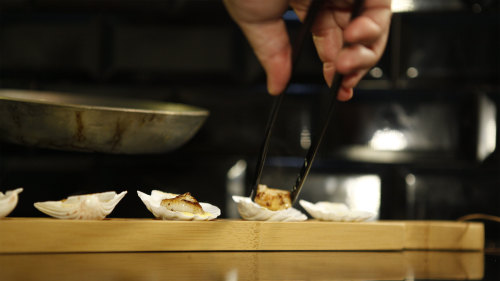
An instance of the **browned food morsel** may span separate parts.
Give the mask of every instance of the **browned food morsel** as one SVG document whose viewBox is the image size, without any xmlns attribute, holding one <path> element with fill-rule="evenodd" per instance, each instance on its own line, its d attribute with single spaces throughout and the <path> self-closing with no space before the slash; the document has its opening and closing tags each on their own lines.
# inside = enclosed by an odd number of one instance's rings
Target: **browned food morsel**
<svg viewBox="0 0 500 281">
<path fill-rule="evenodd" d="M 266 208 L 273 211 L 281 210 L 289 208 L 292 206 L 291 201 L 290 192 L 285 190 L 276 189 L 270 188 L 265 185 L 258 184 L 257 193 L 254 200 L 257 204 Z"/>
<path fill-rule="evenodd" d="M 164 199 L 161 201 L 161 205 L 169 210 L 174 211 L 183 212 L 187 212 L 195 214 L 204 214 L 204 210 L 196 199 L 188 192 L 183 194 L 182 194 L 170 199 Z"/>
</svg>

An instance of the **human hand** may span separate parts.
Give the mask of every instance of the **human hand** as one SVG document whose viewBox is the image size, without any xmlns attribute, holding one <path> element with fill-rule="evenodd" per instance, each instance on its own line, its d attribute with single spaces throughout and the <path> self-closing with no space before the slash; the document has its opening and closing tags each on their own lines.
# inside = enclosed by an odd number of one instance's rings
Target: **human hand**
<svg viewBox="0 0 500 281">
<path fill-rule="evenodd" d="M 351 10 L 354 0 L 326 0 L 323 7 L 319 12 L 312 27 L 313 40 L 320 58 L 323 63 L 323 72 L 325 80 L 330 87 L 335 71 L 344 75 L 337 98 L 342 101 L 348 101 L 353 96 L 353 89 L 370 68 L 375 65 L 382 55 L 386 45 L 388 36 L 391 16 L 391 0 L 365 0 L 360 15 L 350 22 Z M 282 14 L 291 6 L 302 22 L 307 13 L 311 0 L 224 0 L 228 12 L 243 31 L 265 71 L 267 76 L 267 87 L 270 94 L 277 95 L 284 90 L 290 78 L 292 65 L 291 58 L 291 47 Z M 344 42 L 350 44 L 342 49 Z"/>
</svg>

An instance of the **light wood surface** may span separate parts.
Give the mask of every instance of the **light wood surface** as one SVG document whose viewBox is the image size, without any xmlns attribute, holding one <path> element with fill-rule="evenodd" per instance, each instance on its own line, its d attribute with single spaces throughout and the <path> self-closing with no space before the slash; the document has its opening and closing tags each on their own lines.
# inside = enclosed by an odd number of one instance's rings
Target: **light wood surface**
<svg viewBox="0 0 500 281">
<path fill-rule="evenodd" d="M 483 278 L 484 259 L 482 252 L 398 252 L 394 251 L 384 252 L 334 252 L 177 252 L 155 253 L 97 253 L 75 254 L 0 254 L 0 271 L 2 275 L 1 281 L 21 280 L 28 281 L 51 280 L 104 280 L 225 280 L 229 281 L 234 280 L 404 280 L 425 279 L 478 280 Z"/>
<path fill-rule="evenodd" d="M 404 249 L 415 249 L 436 250 L 448 249 L 461 250 L 476 250 L 483 249 L 484 245 L 484 226 L 482 223 L 441 221 L 403 221 L 405 228 L 405 240 Z"/>
<path fill-rule="evenodd" d="M 484 272 L 484 256 L 482 252 L 476 251 L 450 252 L 442 251 L 405 251 L 403 254 L 403 259 L 407 263 L 406 278 L 408 280 L 419 279 L 440 279 L 463 280 L 479 280 L 483 278 Z"/>
<path fill-rule="evenodd" d="M 420 249 L 482 250 L 484 242 L 484 232 L 483 225 L 479 223 L 439 222 L 411 222 L 401 221 L 397 222 L 343 223 L 314 221 L 298 222 L 263 222 L 232 220 L 223 220 L 196 222 L 192 221 L 165 221 L 149 219 L 113 219 L 98 221 L 84 221 L 62 220 L 47 218 L 8 218 L 0 220 L 0 253 L 57 252 L 127 252 L 162 251 L 272 251 L 361 250 L 366 251 L 387 250 Z"/>
</svg>

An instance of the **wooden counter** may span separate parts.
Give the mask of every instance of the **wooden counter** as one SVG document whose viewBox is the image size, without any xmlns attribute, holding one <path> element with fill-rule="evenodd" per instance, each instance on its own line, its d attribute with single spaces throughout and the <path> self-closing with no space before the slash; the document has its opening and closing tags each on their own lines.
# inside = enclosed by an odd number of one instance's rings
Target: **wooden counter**
<svg viewBox="0 0 500 281">
<path fill-rule="evenodd" d="M 303 222 L 262 222 L 235 220 L 197 221 L 165 221 L 150 219 L 109 219 L 98 221 L 85 221 L 63 220 L 48 218 L 6 218 L 0 220 L 0 253 L 85 252 L 133 252 L 156 251 L 294 251 L 357 250 L 368 251 L 413 249 L 434 250 L 482 250 L 484 245 L 484 224 L 477 223 L 429 221 L 382 221 L 362 223 L 350 223 L 324 222 L 311 220 Z"/>
<path fill-rule="evenodd" d="M 225 280 L 229 281 L 236 280 L 400 280 L 431 279 L 464 280 L 482 280 L 484 273 L 484 257 L 482 252 L 409 251 L 401 252 L 394 251 L 384 252 L 321 252 L 185 252 L 139 253 L 33 254 L 0 254 L 0 272 L 2 281 L 20 280 L 27 281 L 56 280 L 100 280 L 104 281 L 121 280 Z"/>
</svg>

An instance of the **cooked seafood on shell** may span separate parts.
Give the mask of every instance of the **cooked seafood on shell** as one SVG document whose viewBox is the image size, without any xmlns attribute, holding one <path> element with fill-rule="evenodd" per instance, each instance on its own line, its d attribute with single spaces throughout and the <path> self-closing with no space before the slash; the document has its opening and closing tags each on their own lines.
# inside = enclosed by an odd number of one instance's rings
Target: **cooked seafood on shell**
<svg viewBox="0 0 500 281">
<path fill-rule="evenodd" d="M 178 194 L 168 193 L 157 190 L 153 190 L 150 195 L 144 193 L 140 191 L 137 191 L 138 195 L 150 212 L 157 218 L 165 220 L 212 220 L 218 217 L 221 212 L 219 208 L 211 204 L 197 201 L 190 193 Z"/>
<path fill-rule="evenodd" d="M 177 196 L 173 198 L 166 198 L 161 201 L 160 205 L 166 208 L 171 211 L 188 212 L 188 213 L 199 214 L 201 215 L 205 213 L 202 207 L 198 201 L 188 192 Z"/>
<path fill-rule="evenodd" d="M 0 193 L 0 218 L 6 217 L 8 215 L 13 211 L 16 206 L 18 202 L 18 194 L 22 192 L 24 188 L 16 188 L 18 189 L 6 191 L 5 194 L 1 192 Z"/>
<path fill-rule="evenodd" d="M 290 207 L 286 209 L 278 210 L 276 211 L 270 210 L 254 202 L 248 197 L 232 196 L 233 200 L 237 203 L 237 207 L 240 215 L 243 219 L 247 220 L 264 221 L 284 221 L 288 222 L 301 221 L 307 220 L 307 216 L 298 210 L 294 208 Z"/>
<path fill-rule="evenodd" d="M 365 221 L 371 218 L 376 215 L 374 213 L 365 211 L 357 210 L 352 210 L 348 208 L 346 204 L 341 203 L 337 203 L 321 201 L 314 204 L 310 202 L 304 200 L 300 200 L 299 203 L 313 218 L 320 220 L 327 221 L 350 222 L 358 222 Z"/>
<path fill-rule="evenodd" d="M 290 194 L 290 192 L 285 190 L 270 188 L 266 185 L 259 184 L 257 190 L 256 196 L 255 197 L 254 202 L 261 206 L 273 211 L 276 211 L 290 208 L 292 205 Z"/>
<path fill-rule="evenodd" d="M 124 196 L 126 195 L 127 191 L 124 191 L 119 194 L 113 191 L 106 192 L 82 195 L 75 196 L 71 196 L 66 199 L 58 201 L 54 201 L 38 202 L 34 204 L 35 208 L 44 213 L 50 216 L 61 219 L 97 220 L 103 219 L 112 212 L 115 207 Z"/>
<path fill-rule="evenodd" d="M 238 210 L 242 218 L 246 220 L 271 221 L 303 221 L 307 219 L 307 216 L 298 210 L 293 208 L 289 191 L 271 188 L 265 185 L 258 185 L 255 201 L 252 201 L 250 197 L 233 196 L 233 200 L 237 203 Z"/>
</svg>

